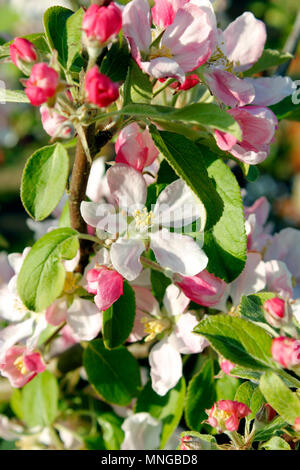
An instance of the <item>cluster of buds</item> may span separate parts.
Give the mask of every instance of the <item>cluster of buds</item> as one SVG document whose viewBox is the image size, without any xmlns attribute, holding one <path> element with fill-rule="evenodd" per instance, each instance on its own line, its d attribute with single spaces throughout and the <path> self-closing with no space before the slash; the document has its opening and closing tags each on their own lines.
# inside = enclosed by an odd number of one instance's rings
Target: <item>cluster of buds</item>
<svg viewBox="0 0 300 470">
<path fill-rule="evenodd" d="M 237 431 L 239 426 L 240 419 L 245 417 L 252 413 L 249 407 L 242 403 L 236 401 L 228 400 L 218 400 L 213 406 L 210 410 L 206 410 L 208 417 L 207 421 L 212 427 L 216 428 L 219 433 L 226 431 Z"/>
<path fill-rule="evenodd" d="M 93 269 L 89 270 L 86 277 L 87 283 L 87 291 L 90 293 L 95 295 L 95 303 L 101 312 L 102 311 L 107 310 L 114 302 L 118 300 L 121 295 L 123 295 L 123 278 L 116 270 L 110 269 L 105 266 L 101 266 Z"/>
</svg>

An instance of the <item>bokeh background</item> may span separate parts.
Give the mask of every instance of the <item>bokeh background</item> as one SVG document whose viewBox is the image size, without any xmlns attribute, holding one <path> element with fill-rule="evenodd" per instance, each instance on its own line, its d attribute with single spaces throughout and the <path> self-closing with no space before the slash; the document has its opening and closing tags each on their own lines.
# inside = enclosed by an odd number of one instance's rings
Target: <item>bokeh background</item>
<svg viewBox="0 0 300 470">
<path fill-rule="evenodd" d="M 38 148 L 47 144 L 49 140 L 40 123 L 39 110 L 27 104 L 0 104 L 0 249 L 10 252 L 19 251 L 34 241 L 34 221 L 29 221 L 20 200 L 19 191 L 22 172 L 27 158 Z M 281 123 L 269 157 L 259 168 L 259 177 L 250 184 L 245 182 L 237 168 L 237 175 L 244 190 L 245 204 L 250 205 L 263 194 L 267 197 L 272 206 L 271 220 L 277 230 L 286 226 L 300 227 L 300 123 L 285 121 Z M 300 0 L 216 0 L 215 4 L 220 25 L 223 29 L 232 20 L 247 10 L 252 12 L 266 23 L 268 31 L 267 47 L 280 50 L 284 49 L 300 9 Z M 74 9 L 89 2 L 73 0 L 0 0 L 0 44 L 7 42 L 14 37 L 41 31 L 43 13 L 49 6 L 60 5 Z M 21 75 L 15 66 L 7 63 L 0 63 L 0 80 L 4 80 L 8 89 L 22 88 L 19 81 Z M 288 74 L 294 79 L 300 79 L 300 49 L 299 44 L 296 57 L 289 66 Z"/>
</svg>

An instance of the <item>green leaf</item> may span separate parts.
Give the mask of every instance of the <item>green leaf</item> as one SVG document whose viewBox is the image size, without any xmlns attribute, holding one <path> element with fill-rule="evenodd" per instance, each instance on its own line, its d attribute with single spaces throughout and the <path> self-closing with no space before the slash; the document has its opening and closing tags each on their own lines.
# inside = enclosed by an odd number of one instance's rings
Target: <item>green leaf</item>
<svg viewBox="0 0 300 470">
<path fill-rule="evenodd" d="M 21 186 L 21 196 L 22 202 L 26 210 L 31 217 L 38 221 L 42 220 L 49 216 L 58 204 L 64 193 L 69 172 L 69 160 L 68 153 L 61 144 L 58 143 L 53 145 L 41 148 L 30 157 L 24 169 Z"/>
<path fill-rule="evenodd" d="M 281 52 L 276 50 L 270 49 L 265 49 L 262 54 L 259 60 L 248 70 L 244 72 L 244 76 L 250 76 L 266 70 L 271 67 L 278 66 L 284 63 L 293 58 L 293 55 L 287 52 Z"/>
<path fill-rule="evenodd" d="M 17 103 L 28 103 L 30 102 L 27 96 L 23 90 L 9 90 L 5 88 L 0 87 L 0 104 L 2 103 L 3 104 L 12 102 Z"/>
<path fill-rule="evenodd" d="M 150 131 L 155 144 L 178 176 L 183 179 L 203 204 L 206 210 L 207 217 L 206 230 L 212 227 L 220 218 L 222 214 L 223 206 L 222 201 L 215 188 L 212 181 L 208 176 L 207 170 L 204 165 L 204 160 L 200 150 L 196 144 L 181 135 L 165 131 L 158 131 L 154 126 L 150 126 Z"/>
<path fill-rule="evenodd" d="M 84 352 L 83 362 L 88 376 L 89 381 L 95 389 L 105 401 L 122 406 L 128 405 L 133 398 L 137 396 L 140 385 L 140 375 L 138 362 L 136 360 L 125 347 L 122 346 L 113 350 L 106 349 L 102 340 L 92 340 L 88 345 Z"/>
<path fill-rule="evenodd" d="M 265 398 L 267 403 L 269 403 L 282 418 L 291 425 L 294 425 L 296 418 L 300 416 L 300 402 L 296 394 L 291 391 L 278 376 L 278 375 L 271 371 L 268 371 L 261 377 L 260 382 L 260 387 L 261 391 Z"/>
<path fill-rule="evenodd" d="M 284 439 L 277 436 L 274 436 L 268 441 L 263 444 L 262 445 L 261 447 L 267 450 L 291 450 L 290 446 Z"/>
<path fill-rule="evenodd" d="M 47 39 L 49 44 L 51 48 L 56 50 L 58 54 L 58 59 L 61 65 L 66 68 L 69 60 L 68 35 L 67 21 L 72 15 L 76 15 L 70 10 L 66 8 L 59 6 L 53 6 L 46 10 L 43 20 Z M 73 39 L 70 40 L 72 45 L 71 50 L 71 57 L 74 51 Z"/>
<path fill-rule="evenodd" d="M 190 124 L 194 124 L 212 128 L 227 132 L 235 136 L 240 140 L 241 138 L 241 130 L 237 122 L 225 111 L 220 109 L 217 105 L 211 104 L 205 104 L 194 103 L 183 108 L 175 109 L 173 107 L 145 104 L 127 104 L 120 112 L 120 114 L 131 115 L 139 117 L 147 118 L 154 121 L 178 121 Z"/>
<path fill-rule="evenodd" d="M 17 285 L 19 294 L 25 306 L 30 310 L 38 312 L 42 311 L 48 307 L 61 293 L 63 289 L 65 280 L 65 270 L 61 261 L 64 259 L 70 260 L 76 256 L 79 246 L 76 230 L 68 228 L 60 228 L 50 232 L 45 235 L 35 243 L 28 254 L 25 259 L 18 277 Z"/>
<path fill-rule="evenodd" d="M 204 162 L 206 166 L 209 177 L 213 180 L 214 187 L 223 202 L 223 214 L 211 231 L 206 231 L 205 235 L 204 250 L 207 255 L 209 260 L 207 270 L 228 283 L 237 278 L 244 268 L 246 261 L 247 239 L 245 230 L 244 215 L 240 189 L 237 180 L 227 165 L 208 150 L 202 152 L 205 156 Z"/>
<path fill-rule="evenodd" d="M 108 413 L 103 413 L 98 417 L 98 421 L 102 430 L 102 436 L 107 450 L 120 450 L 121 445 L 124 439 L 124 433 L 121 427 L 123 420 L 118 416 L 112 413 L 106 412 Z"/>
<path fill-rule="evenodd" d="M 133 59 L 131 59 L 127 74 L 126 79 L 124 86 L 124 105 L 128 105 L 130 103 L 150 103 L 152 96 L 152 86 L 149 75 L 143 73 L 136 63 Z"/>
<path fill-rule="evenodd" d="M 23 421 L 23 417 L 22 398 L 22 392 L 20 389 L 14 388 L 12 394 L 10 398 L 10 406 L 15 415 L 19 418 L 19 420 Z"/>
<path fill-rule="evenodd" d="M 272 338 L 267 334 L 265 330 L 253 323 L 240 318 L 221 314 L 222 315 L 211 316 L 201 321 L 196 327 L 194 331 L 207 338 L 210 342 L 213 348 L 225 358 L 240 366 L 254 370 L 264 370 L 277 367 L 272 358 L 271 352 Z"/>
<path fill-rule="evenodd" d="M 254 384 L 250 382 L 243 382 L 239 387 L 236 392 L 234 400 L 245 404 L 249 407 L 250 407 L 250 403 L 252 395 L 254 392 L 255 388 L 256 388 Z"/>
<path fill-rule="evenodd" d="M 234 400 L 235 395 L 240 383 L 240 382 L 237 378 L 224 374 L 224 376 L 219 379 L 217 379 L 215 383 L 216 389 L 216 400 Z"/>
<path fill-rule="evenodd" d="M 289 96 L 280 102 L 270 107 L 270 108 L 274 113 L 280 122 L 283 119 L 291 121 L 300 121 L 300 93 L 295 91 L 295 100 L 298 102 L 296 103 L 293 102 L 292 96 Z"/>
<path fill-rule="evenodd" d="M 250 420 L 254 419 L 256 415 L 260 409 L 264 401 L 264 398 L 259 388 L 260 387 L 256 387 L 250 399 L 250 403 L 249 408 L 250 408 L 252 412 L 248 417 L 247 415 L 246 420 L 250 421 Z"/>
<path fill-rule="evenodd" d="M 81 38 L 82 34 L 82 22 L 84 14 L 83 8 L 80 8 L 73 14 L 67 18 L 66 23 L 66 31 L 67 53 L 67 68 L 70 69 L 77 58 L 81 58 L 80 57 L 82 46 Z"/>
<path fill-rule="evenodd" d="M 195 441 L 194 446 L 195 444 L 195 450 L 220 450 L 216 440 L 215 437 L 207 434 L 200 434 L 199 432 L 195 431 L 186 431 L 180 434 L 180 438 L 187 436 L 191 437 L 191 440 L 189 442 L 192 451 L 193 447 L 193 441 Z"/>
<path fill-rule="evenodd" d="M 70 227 L 71 229 L 71 224 L 69 206 L 69 201 L 67 200 L 60 215 L 59 220 L 58 226 L 61 227 Z"/>
<path fill-rule="evenodd" d="M 160 449 L 163 449 L 172 434 L 177 427 L 181 418 L 183 411 L 183 407 L 186 388 L 184 378 L 182 377 L 175 387 L 169 391 L 166 395 L 160 396 L 153 391 L 150 379 L 140 394 L 137 401 L 135 413 L 142 412 L 148 412 L 155 418 L 162 422 L 162 428 Z"/>
<path fill-rule="evenodd" d="M 198 431 L 202 428 L 202 423 L 207 417 L 205 410 L 211 408 L 216 399 L 216 395 L 214 383 L 214 369 L 213 360 L 209 359 L 204 364 L 201 369 L 192 379 L 189 383 L 187 391 L 187 395 L 185 407 L 185 419 L 189 428 Z"/>
<path fill-rule="evenodd" d="M 264 292 L 263 293 L 253 294 L 247 296 L 243 296 L 241 301 L 240 308 L 240 312 L 242 316 L 256 322 L 266 322 L 264 312 L 264 305 L 265 301 L 275 297 L 275 293 Z"/>
<path fill-rule="evenodd" d="M 131 57 L 126 42 L 124 41 L 121 46 L 119 42 L 114 43 L 109 50 L 105 56 L 101 64 L 100 71 L 104 74 L 108 76 L 113 82 L 122 82 L 126 79 L 130 58 Z"/>
<path fill-rule="evenodd" d="M 130 334 L 133 328 L 136 311 L 135 295 L 131 286 L 125 281 L 123 283 L 123 295 L 109 308 L 103 312 L 103 328 L 102 328 L 104 343 L 107 348 L 110 349 L 116 348 L 125 342 Z"/>
<path fill-rule="evenodd" d="M 274 435 L 275 433 L 279 431 L 284 427 L 285 423 L 284 419 L 279 416 L 277 416 L 269 423 L 255 431 L 254 441 L 263 441 L 268 439 Z"/>
<path fill-rule="evenodd" d="M 57 381 L 53 374 L 46 370 L 43 373 L 39 374 L 23 388 L 22 395 L 22 407 L 24 420 L 29 427 L 40 426 L 49 426 L 55 419 L 58 412 L 58 395 L 59 391 Z"/>
</svg>

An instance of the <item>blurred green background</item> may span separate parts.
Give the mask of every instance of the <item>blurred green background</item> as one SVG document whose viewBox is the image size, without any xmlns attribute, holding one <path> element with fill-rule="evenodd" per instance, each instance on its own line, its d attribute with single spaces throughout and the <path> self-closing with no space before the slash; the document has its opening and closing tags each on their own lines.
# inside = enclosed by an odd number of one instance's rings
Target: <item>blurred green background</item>
<svg viewBox="0 0 300 470">
<path fill-rule="evenodd" d="M 33 242 L 33 233 L 28 226 L 28 218 L 22 206 L 19 195 L 20 180 L 25 163 L 34 150 L 48 143 L 49 139 L 43 130 L 40 121 L 39 110 L 25 104 L 0 104 L 0 248 L 9 251 L 21 251 L 25 245 Z M 256 181 L 247 185 L 237 170 L 237 175 L 245 189 L 245 203 L 249 206 L 259 196 L 266 195 L 272 205 L 272 219 L 278 229 L 287 225 L 300 227 L 300 123 L 292 122 L 282 122 L 268 159 L 259 167 L 260 175 Z M 267 47 L 282 50 L 292 30 L 300 5 L 299 0 L 216 0 L 215 4 L 220 25 L 223 29 L 230 22 L 245 11 L 251 11 L 266 23 L 268 31 Z M 12 37 L 42 31 L 42 14 L 49 6 L 60 5 L 75 9 L 89 2 L 73 0 L 0 0 L 0 43 L 8 42 Z M 0 63 L 0 80 L 4 80 L 8 89 L 22 88 L 19 81 L 21 75 L 14 65 L 5 63 Z M 293 79 L 300 79 L 300 61 L 298 44 L 298 55 L 290 65 L 289 74 Z"/>
</svg>

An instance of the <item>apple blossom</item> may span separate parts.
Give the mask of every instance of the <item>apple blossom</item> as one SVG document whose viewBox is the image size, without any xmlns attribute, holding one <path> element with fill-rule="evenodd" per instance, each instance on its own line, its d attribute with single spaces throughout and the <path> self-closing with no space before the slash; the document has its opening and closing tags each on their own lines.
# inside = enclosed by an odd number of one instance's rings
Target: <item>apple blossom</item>
<svg viewBox="0 0 300 470">
<path fill-rule="evenodd" d="M 216 141 L 219 148 L 232 154 L 233 156 L 247 164 L 257 164 L 266 159 L 269 153 L 269 148 L 274 136 L 278 123 L 276 116 L 268 108 L 253 106 L 244 106 L 246 107 L 232 109 L 227 111 L 240 125 L 242 132 L 242 139 L 239 143 L 236 138 L 231 134 L 216 130 L 215 135 Z"/>
<path fill-rule="evenodd" d="M 278 362 L 285 368 L 290 369 L 296 366 L 299 366 L 300 362 L 300 341 L 293 338 L 281 336 L 273 339 L 271 352 L 274 360 Z"/>
<path fill-rule="evenodd" d="M 103 74 L 99 72 L 98 68 L 96 65 L 87 72 L 85 80 L 85 88 L 87 100 L 91 103 L 96 105 L 99 107 L 107 107 L 117 99 L 119 95 L 118 85 L 110 80 L 110 78 Z"/>
<path fill-rule="evenodd" d="M 142 130 L 135 122 L 122 129 L 118 137 L 115 145 L 116 155 L 116 162 L 130 165 L 138 171 L 143 171 L 144 168 L 150 166 L 158 156 L 158 151 L 153 142 L 148 129 Z"/>
<path fill-rule="evenodd" d="M 26 81 L 25 85 L 26 87 L 25 92 L 30 101 L 32 105 L 39 106 L 44 103 L 48 102 L 50 99 L 54 99 L 59 83 L 59 76 L 56 70 L 46 64 L 42 62 L 43 63 L 38 63 L 33 66 L 29 79 Z"/>
<path fill-rule="evenodd" d="M 195 275 L 204 269 L 207 264 L 207 257 L 196 242 L 189 236 L 169 231 L 166 227 L 180 228 L 198 219 L 203 222 L 203 208 L 192 193 L 181 180 L 176 180 L 164 189 L 159 196 L 153 211 L 148 212 L 145 206 L 147 194 L 147 187 L 143 176 L 133 168 L 123 164 L 117 164 L 108 170 L 107 174 L 108 182 L 112 195 L 118 203 L 121 212 L 117 214 L 111 206 L 99 205 L 89 202 L 81 202 L 81 211 L 83 219 L 90 225 L 100 230 L 108 232 L 114 235 L 118 232 L 120 236 L 111 246 L 110 254 L 113 267 L 127 280 L 132 281 L 142 272 L 140 257 L 145 250 L 145 242 L 149 243 L 160 265 L 183 275 Z M 125 211 L 133 220 L 128 224 L 124 215 Z M 163 228 L 159 229 L 160 224 Z"/>
<path fill-rule="evenodd" d="M 46 367 L 42 360 L 40 353 L 27 350 L 25 346 L 11 346 L 6 352 L 4 358 L 2 358 L 0 365 L 0 371 L 1 375 L 8 378 L 12 386 L 18 388 L 22 387 L 36 376 L 36 374 L 44 371 Z"/>
<path fill-rule="evenodd" d="M 125 434 L 123 442 L 121 445 L 121 450 L 152 450 L 159 447 L 160 439 L 160 435 L 162 428 L 162 423 L 158 420 L 154 418 L 148 413 L 144 412 L 140 412 L 126 418 L 121 426 Z"/>
<path fill-rule="evenodd" d="M 212 427 L 216 428 L 219 433 L 226 431 L 237 431 L 239 426 L 240 419 L 245 417 L 252 413 L 248 406 L 242 403 L 236 401 L 228 400 L 218 400 L 213 406 L 210 410 L 206 410 L 208 417 L 207 421 Z"/>
<path fill-rule="evenodd" d="M 210 56 L 215 46 L 216 40 L 216 24 L 214 15 L 209 1 L 201 1 L 199 7 L 197 2 L 187 2 L 179 8 L 176 6 L 176 13 L 171 24 L 167 26 L 160 38 L 160 29 L 151 30 L 151 18 L 149 6 L 147 0 L 134 0 L 125 6 L 123 13 L 123 31 L 129 42 L 133 57 L 144 72 L 156 78 L 163 78 L 170 77 L 177 78 L 182 84 L 185 80 L 185 73 L 192 71 L 204 63 Z M 154 19 L 158 17 L 158 11 L 166 8 L 170 11 L 169 5 L 167 1 L 158 3 L 154 8 Z M 167 12 L 168 20 L 164 14 L 162 22 L 166 24 L 172 19 Z"/>
</svg>

